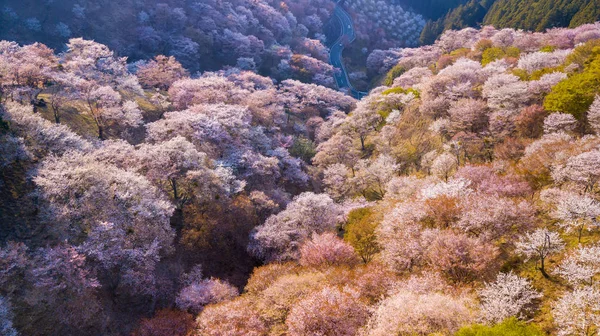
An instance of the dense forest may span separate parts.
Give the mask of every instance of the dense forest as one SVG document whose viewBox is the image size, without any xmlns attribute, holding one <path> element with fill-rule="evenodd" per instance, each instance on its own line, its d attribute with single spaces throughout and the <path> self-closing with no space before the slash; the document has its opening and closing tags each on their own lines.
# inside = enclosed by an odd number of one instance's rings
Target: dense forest
<svg viewBox="0 0 600 336">
<path fill-rule="evenodd" d="M 541 0 L 537 1 L 521 0 L 469 0 L 457 4 L 451 8 L 440 18 L 423 14 L 430 19 L 424 29 L 420 38 L 421 44 L 431 44 L 443 31 L 453 29 L 460 29 L 468 27 L 476 27 L 480 25 L 490 25 L 500 28 L 510 28 L 540 31 L 554 27 L 576 27 L 583 24 L 592 23 L 600 19 L 600 3 L 595 0 Z"/>
<path fill-rule="evenodd" d="M 121 22 L 159 31 L 158 48 L 128 59 L 130 29 L 107 42 L 119 48 L 75 36 L 62 45 L 57 37 L 52 48 L 33 39 L 52 33 L 59 5 L 85 14 L 79 26 L 69 23 L 70 35 L 103 29 L 102 20 L 120 20 L 100 13 L 103 3 L 81 5 L 49 1 L 36 22 L 5 8 L 3 13 L 20 22 L 2 34 L 17 35 L 30 24 L 29 43 L 0 41 L 0 334 L 5 335 L 257 335 L 361 335 L 594 335 L 600 329 L 600 245 L 598 181 L 600 174 L 600 23 L 536 32 L 488 27 L 446 31 L 433 45 L 410 48 L 392 44 L 399 28 L 377 30 L 374 22 L 370 29 L 391 38 L 368 56 L 366 72 L 385 81 L 360 101 L 326 86 L 331 79 L 330 67 L 316 66 L 302 81 L 277 73 L 268 78 L 260 69 L 269 65 L 265 44 L 292 67 L 313 56 L 290 51 L 300 47 L 285 37 L 292 17 L 324 22 L 324 12 L 297 14 L 307 8 L 282 1 L 274 12 L 260 0 L 233 7 L 220 2 L 204 5 L 213 14 L 194 17 L 193 9 L 153 3 L 139 22 Z M 179 49 L 171 42 L 210 31 L 212 45 Z M 203 68 L 184 52 L 210 53 L 215 71 L 195 72 Z M 391 3 L 388 12 L 411 16 L 409 7 Z M 378 17 L 373 6 L 357 22 Z M 204 30 L 199 27 L 220 27 L 224 18 L 233 28 Z M 230 47 L 237 51 L 231 59 L 218 56 Z M 203 19 L 188 26 L 182 15 Z M 298 39 L 322 47 L 306 35 Z M 117 5 L 106 1 L 106 12 Z M 284 26 L 282 35 L 272 34 Z"/>
<path fill-rule="evenodd" d="M 98 1 L 80 0 L 43 1 L 33 0 L 8 0 L 3 2 L 0 11 L 0 39 L 26 44 L 40 42 L 58 51 L 63 51 L 68 40 L 73 37 L 81 37 L 103 43 L 122 56 L 127 56 L 132 67 L 158 55 L 175 56 L 192 75 L 198 71 L 217 71 L 227 66 L 254 71 L 277 80 L 293 79 L 334 88 L 333 74 L 335 70 L 328 62 L 328 47 L 337 37 L 327 39 L 326 29 L 330 24 L 335 3 L 329 0 L 283 0 L 237 0 L 224 2 L 216 0 L 167 0 L 158 2 L 153 0 Z M 355 53 L 366 57 L 372 49 L 419 45 L 418 39 L 426 19 L 399 4 L 370 0 L 350 0 L 346 6 L 354 20 L 359 47 Z M 362 81 L 366 76 L 359 66 L 352 76 Z"/>
</svg>

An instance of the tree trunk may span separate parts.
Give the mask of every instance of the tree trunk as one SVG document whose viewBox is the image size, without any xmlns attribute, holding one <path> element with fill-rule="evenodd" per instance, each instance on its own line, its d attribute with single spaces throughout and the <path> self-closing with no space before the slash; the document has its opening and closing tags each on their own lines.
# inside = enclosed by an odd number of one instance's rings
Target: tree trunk
<svg viewBox="0 0 600 336">
<path fill-rule="evenodd" d="M 545 258 L 540 258 L 541 260 L 541 265 L 540 270 L 542 274 L 545 278 L 550 278 L 546 271 L 545 270 Z"/>
<path fill-rule="evenodd" d="M 175 228 L 178 235 L 183 227 L 184 223 L 184 215 L 183 208 L 185 201 L 180 199 L 180 196 L 178 191 L 177 180 L 175 179 L 170 179 L 171 184 L 173 192 L 173 196 L 176 206 L 175 210 L 171 219 L 171 225 Z"/>
<path fill-rule="evenodd" d="M 103 127 L 99 125 L 97 125 L 98 127 L 98 134 L 99 134 L 98 136 L 100 140 L 104 140 L 104 136 Z"/>
<path fill-rule="evenodd" d="M 582 233 L 584 229 L 584 224 L 581 224 L 578 231 L 579 231 L 578 234 L 578 243 L 582 243 L 581 242 Z"/>
<path fill-rule="evenodd" d="M 60 117 L 59 112 L 57 107 L 52 106 L 53 112 L 54 117 L 55 121 L 56 124 L 60 124 Z"/>
</svg>

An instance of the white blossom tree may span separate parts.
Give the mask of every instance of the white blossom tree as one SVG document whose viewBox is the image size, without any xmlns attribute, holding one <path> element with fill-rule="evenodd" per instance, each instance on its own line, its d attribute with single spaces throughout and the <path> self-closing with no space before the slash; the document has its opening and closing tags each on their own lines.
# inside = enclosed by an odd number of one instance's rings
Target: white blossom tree
<svg viewBox="0 0 600 336">
<path fill-rule="evenodd" d="M 555 271 L 555 273 L 563 277 L 572 285 L 591 285 L 596 274 L 600 273 L 600 246 L 596 245 L 591 246 L 581 246 L 570 254 L 562 262 Z"/>
<path fill-rule="evenodd" d="M 577 126 L 577 120 L 571 114 L 561 113 L 553 113 L 544 118 L 544 133 L 548 134 L 552 133 L 561 132 L 573 132 Z"/>
<path fill-rule="evenodd" d="M 563 295 L 554 306 L 552 313 L 556 324 L 558 328 L 558 335 L 562 336 L 573 335 L 593 335 L 592 329 L 600 327 L 600 291 L 593 287 L 587 287 L 576 289 L 572 292 L 568 292 Z"/>
<path fill-rule="evenodd" d="M 434 159 L 431 165 L 431 172 L 435 175 L 447 182 L 452 172 L 455 171 L 458 166 L 458 162 L 455 156 L 449 153 L 445 152 L 438 156 Z"/>
<path fill-rule="evenodd" d="M 575 230 L 578 234 L 578 241 L 581 242 L 582 232 L 586 229 L 591 230 L 589 224 L 596 225 L 596 217 L 600 215 L 600 202 L 587 195 L 581 195 L 576 193 L 568 192 L 560 196 L 555 210 L 552 214 L 555 218 L 560 219 L 559 225 L 564 228 L 568 232 Z"/>
<path fill-rule="evenodd" d="M 594 100 L 588 111 L 587 116 L 587 118 L 588 122 L 596 134 L 600 134 L 600 96 L 598 95 L 597 95 Z"/>
<path fill-rule="evenodd" d="M 481 316 L 482 320 L 488 323 L 498 323 L 509 317 L 515 316 L 519 318 L 523 318 L 532 312 L 535 300 L 540 299 L 543 295 L 532 287 L 530 281 L 525 278 L 520 277 L 510 271 L 509 273 L 500 273 L 495 282 L 487 284 L 479 293 L 481 304 Z"/>
<path fill-rule="evenodd" d="M 558 234 L 558 233 L 550 231 L 544 228 L 545 229 L 538 229 L 530 233 L 527 233 L 516 242 L 516 249 L 517 253 L 524 255 L 527 260 L 534 258 L 540 260 L 540 270 L 545 277 L 549 277 L 545 269 L 545 261 L 548 256 L 561 251 L 565 247 L 564 243 Z"/>
</svg>

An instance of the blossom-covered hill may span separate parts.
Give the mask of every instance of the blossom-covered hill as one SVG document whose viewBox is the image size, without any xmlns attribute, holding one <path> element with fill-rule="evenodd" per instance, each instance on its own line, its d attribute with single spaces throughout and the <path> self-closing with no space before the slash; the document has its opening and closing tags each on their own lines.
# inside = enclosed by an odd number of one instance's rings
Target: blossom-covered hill
<svg viewBox="0 0 600 336">
<path fill-rule="evenodd" d="M 599 196 L 600 156 L 600 22 L 571 29 L 559 28 L 537 33 L 487 27 L 446 32 L 435 44 L 418 48 L 378 50 L 369 57 L 369 71 L 387 76 L 388 86 L 377 87 L 359 101 L 327 87 L 289 79 L 278 81 L 233 66 L 192 76 L 174 57 L 158 56 L 134 68 L 105 45 L 76 37 L 59 54 L 41 43 L 25 45 L 0 41 L 0 330 L 7 335 L 475 335 L 586 335 L 600 327 L 600 290 L 596 281 L 600 272 Z"/>
</svg>

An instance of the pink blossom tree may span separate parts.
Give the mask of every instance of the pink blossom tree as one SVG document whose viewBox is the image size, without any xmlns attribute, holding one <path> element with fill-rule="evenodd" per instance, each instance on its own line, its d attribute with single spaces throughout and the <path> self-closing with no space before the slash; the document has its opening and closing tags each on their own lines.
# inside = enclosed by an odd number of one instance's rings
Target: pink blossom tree
<svg viewBox="0 0 600 336">
<path fill-rule="evenodd" d="M 452 103 L 448 112 L 450 116 L 451 126 L 454 133 L 462 131 L 476 132 L 481 131 L 485 128 L 488 120 L 488 109 L 486 104 L 484 101 L 472 99 L 462 99 Z"/>
<path fill-rule="evenodd" d="M 152 60 L 140 67 L 136 73 L 136 75 L 142 85 L 148 88 L 157 88 L 163 90 L 168 90 L 171 85 L 178 80 L 188 76 L 188 72 L 182 66 L 173 56 L 168 57 L 162 55 L 158 55 Z"/>
<path fill-rule="evenodd" d="M 210 336 L 262 336 L 268 334 L 269 329 L 257 310 L 255 304 L 251 298 L 242 298 L 237 300 L 227 301 L 217 304 L 207 306 L 198 317 L 196 330 L 200 334 Z"/>
<path fill-rule="evenodd" d="M 432 173 L 445 181 L 448 181 L 450 174 L 456 170 L 458 163 L 455 156 L 449 153 L 445 152 L 438 156 L 434 159 L 431 165 L 431 171 Z"/>
<path fill-rule="evenodd" d="M 569 157 L 564 165 L 559 165 L 555 166 L 552 175 L 555 182 L 560 183 L 566 181 L 570 181 L 584 187 L 584 192 L 593 192 L 596 185 L 600 177 L 600 151 L 596 149 L 581 153 L 581 154 Z"/>
<path fill-rule="evenodd" d="M 316 267 L 323 266 L 342 265 L 346 264 L 351 265 L 357 263 L 358 258 L 352 246 L 340 239 L 334 233 L 324 233 L 320 235 L 313 234 L 311 240 L 306 242 L 300 249 L 300 264 L 304 266 L 311 266 Z"/>
<path fill-rule="evenodd" d="M 249 251 L 258 257 L 268 261 L 280 261 L 292 259 L 297 259 L 300 255 L 300 246 L 314 233 L 319 234 L 333 229 L 342 211 L 327 194 L 317 194 L 306 192 L 295 197 L 293 201 L 288 204 L 285 210 L 268 218 L 265 223 L 257 227 L 252 234 Z"/>
<path fill-rule="evenodd" d="M 355 335 L 368 318 L 367 306 L 359 299 L 359 292 L 350 288 L 339 289 L 331 287 L 326 287 L 320 291 L 309 295 L 294 305 L 290 311 L 286 319 L 286 324 L 290 335 L 297 336 L 311 334 L 330 336 L 338 335 L 347 336 Z"/>
<path fill-rule="evenodd" d="M 379 336 L 405 334 L 416 334 L 425 335 L 433 333 L 444 333 L 449 334 L 454 332 L 463 325 L 473 321 L 473 317 L 468 307 L 473 302 L 470 298 L 465 296 L 461 298 L 454 297 L 450 295 L 435 292 L 420 294 L 408 291 L 400 291 L 384 299 L 376 308 L 366 327 L 365 334 L 369 336 Z"/>
<path fill-rule="evenodd" d="M 185 311 L 189 311 L 195 314 L 201 312 L 204 306 L 230 300 L 238 296 L 238 290 L 233 286 L 224 281 L 213 278 L 200 280 L 200 279 L 193 281 L 181 289 L 177 297 L 176 302 L 178 308 Z"/>
<path fill-rule="evenodd" d="M 464 234 L 457 234 L 450 231 L 441 231 L 435 230 L 424 233 L 423 244 L 428 247 L 425 250 L 425 257 L 427 264 L 447 277 L 452 281 L 465 282 L 487 278 L 496 271 L 498 266 L 496 260 L 499 253 L 498 249 L 494 246 L 480 239 L 468 237 Z"/>
<path fill-rule="evenodd" d="M 526 201 L 516 202 L 510 199 L 493 195 L 488 195 L 474 194 L 462 199 L 460 205 L 462 212 L 460 218 L 455 226 L 472 235 L 480 237 L 486 240 L 494 240 L 504 237 L 513 237 L 524 230 L 532 229 L 535 219 L 535 210 L 531 204 Z"/>
</svg>

